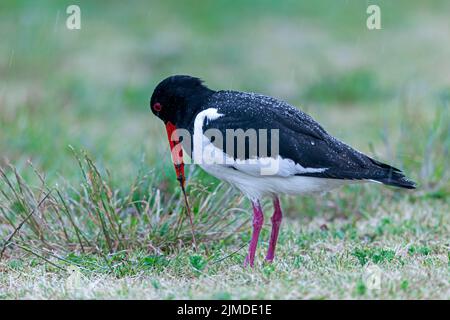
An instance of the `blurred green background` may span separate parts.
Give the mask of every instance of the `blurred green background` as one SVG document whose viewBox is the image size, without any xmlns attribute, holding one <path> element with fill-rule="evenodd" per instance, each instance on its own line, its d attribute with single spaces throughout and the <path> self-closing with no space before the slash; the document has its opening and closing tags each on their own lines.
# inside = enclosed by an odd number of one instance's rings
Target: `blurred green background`
<svg viewBox="0 0 450 320">
<path fill-rule="evenodd" d="M 423 184 L 441 179 L 447 169 L 449 140 L 450 62 L 450 1 L 267 1 L 107 1 L 3 1 L 0 5 L 0 165 L 11 163 L 26 173 L 27 161 L 31 161 L 53 181 L 78 178 L 79 170 L 68 146 L 87 150 L 103 169 L 107 167 L 114 181 L 125 182 L 135 178 L 139 167 L 173 177 L 163 125 L 149 112 L 149 98 L 158 81 L 172 74 L 188 74 L 203 78 L 211 88 L 259 92 L 281 98 L 309 113 L 330 132 L 358 149 L 407 170 L 407 174 Z M 368 4 L 378 4 L 381 8 L 382 29 L 369 31 L 366 26 Z M 72 3 L 81 7 L 81 30 L 68 30 L 66 9 Z"/>
</svg>

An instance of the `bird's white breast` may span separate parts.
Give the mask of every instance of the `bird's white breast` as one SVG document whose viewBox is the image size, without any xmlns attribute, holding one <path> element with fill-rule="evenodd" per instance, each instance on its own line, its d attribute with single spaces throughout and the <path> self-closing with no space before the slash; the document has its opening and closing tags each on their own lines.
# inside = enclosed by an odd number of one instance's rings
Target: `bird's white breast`
<svg viewBox="0 0 450 320">
<path fill-rule="evenodd" d="M 325 192 L 351 182 L 347 180 L 331 179 L 302 176 L 291 176 L 287 177 L 277 176 L 253 176 L 231 168 L 218 165 L 200 165 L 204 170 L 210 174 L 220 179 L 228 182 L 242 191 L 245 195 L 251 199 L 260 199 L 266 196 L 273 196 L 279 194 L 298 195 L 319 192 Z"/>
</svg>

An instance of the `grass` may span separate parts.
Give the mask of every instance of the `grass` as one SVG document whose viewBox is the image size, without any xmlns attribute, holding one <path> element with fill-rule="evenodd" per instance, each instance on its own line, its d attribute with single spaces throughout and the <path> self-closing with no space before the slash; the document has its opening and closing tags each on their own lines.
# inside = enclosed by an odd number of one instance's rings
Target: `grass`
<svg viewBox="0 0 450 320">
<path fill-rule="evenodd" d="M 100 254 L 143 248 L 151 248 L 158 251 L 169 251 L 181 243 L 188 244 L 192 241 L 189 224 L 185 223 L 184 203 L 178 191 L 169 196 L 161 194 L 161 187 L 152 173 L 141 173 L 126 193 L 114 189 L 110 181 L 104 178 L 90 158 L 85 153 L 82 157 L 75 155 L 84 179 L 79 190 L 69 186 L 49 186 L 43 175 L 35 171 L 40 180 L 40 185 L 35 192 L 12 166 L 6 171 L 0 171 L 3 183 L 1 212 L 2 216 L 1 221 L 12 229 L 12 234 L 18 237 L 5 242 L 6 247 L 15 243 L 25 248 L 35 240 L 39 240 L 41 246 L 50 251 L 79 251 L 84 254 L 93 252 Z M 221 184 L 210 191 L 195 185 L 190 186 L 189 191 L 198 195 L 191 204 L 195 215 L 194 223 L 199 226 L 196 231 L 198 240 L 206 244 L 219 239 L 225 239 L 234 231 L 232 226 L 240 227 L 238 221 L 242 218 L 238 206 L 242 199 L 229 192 Z"/>
<path fill-rule="evenodd" d="M 79 267 L 81 286 L 67 287 L 71 274 L 67 271 L 60 270 L 38 259 L 12 259 L 2 265 L 4 274 L 1 279 L 2 298 L 127 298 L 175 299 L 182 298 L 230 299 L 275 298 L 291 299 L 306 298 L 320 299 L 331 298 L 392 298 L 397 299 L 444 298 L 449 296 L 448 277 L 448 249 L 437 236 L 444 237 L 448 232 L 448 205 L 436 204 L 412 207 L 408 201 L 402 200 L 395 205 L 389 217 L 392 221 L 390 227 L 399 230 L 394 234 L 387 232 L 372 238 L 367 236 L 368 231 L 377 234 L 378 223 L 389 213 L 382 209 L 376 211 L 370 219 L 357 219 L 351 222 L 340 219 L 329 225 L 328 231 L 321 228 L 323 218 L 289 220 L 284 224 L 277 260 L 273 265 L 262 264 L 263 252 L 259 252 L 257 267 L 251 272 L 242 266 L 245 248 L 225 260 L 217 262 L 219 258 L 226 256 L 238 242 L 233 245 L 219 243 L 208 251 L 202 249 L 198 254 L 187 248 L 171 254 L 150 255 L 141 251 L 121 252 L 107 255 L 106 260 L 94 255 L 68 254 L 63 262 L 53 257 L 52 261 L 67 269 L 71 264 Z M 367 264 L 378 266 L 382 272 L 380 289 L 368 289 L 364 279 Z M 411 246 L 423 246 L 422 242 L 430 247 L 426 254 L 420 253 L 411 254 Z M 264 240 L 260 244 L 260 251 L 267 249 L 267 234 L 269 226 L 265 226 Z M 442 222 L 445 227 L 439 229 Z"/>
<path fill-rule="evenodd" d="M 425 7 L 418 1 L 382 2 L 383 30 L 370 32 L 365 27 L 365 4 L 360 2 L 288 2 L 282 5 L 271 1 L 241 1 L 232 8 L 225 0 L 198 7 L 192 1 L 136 3 L 134 7 L 115 2 L 105 7 L 93 2 L 80 1 L 83 23 L 80 32 L 69 32 L 64 28 L 65 7 L 58 1 L 45 1 L 40 6 L 26 0 L 0 4 L 0 201 L 0 299 L 108 298 L 205 299 L 339 298 L 446 299 L 450 297 L 449 259 L 450 131 L 450 86 L 448 79 L 449 32 L 446 27 L 448 3 L 437 1 L 435 7 Z M 254 271 L 242 267 L 251 233 L 249 203 L 237 192 L 196 168 L 188 167 L 188 195 L 193 209 L 198 252 L 192 246 L 191 231 L 169 157 L 163 125 L 148 111 L 148 98 L 159 79 L 176 72 L 202 76 L 211 87 L 260 92 L 280 97 L 303 109 L 321 122 L 329 132 L 367 154 L 401 168 L 419 184 L 418 190 L 410 192 L 374 185 L 353 185 L 326 194 L 282 199 L 285 215 L 274 265 L 262 263 L 270 232 L 270 202 L 264 202 L 266 217 Z M 381 272 L 380 288 L 372 288 L 368 279 L 372 267 Z"/>
<path fill-rule="evenodd" d="M 313 84 L 308 88 L 305 91 L 303 95 L 306 101 L 320 102 L 325 103 L 325 102 L 350 103 L 378 99 L 383 99 L 383 96 L 387 94 L 384 89 L 382 89 L 372 73 L 364 70 L 355 70 L 355 71 L 342 74 L 334 74 L 330 76 L 325 76 L 320 82 Z"/>
</svg>

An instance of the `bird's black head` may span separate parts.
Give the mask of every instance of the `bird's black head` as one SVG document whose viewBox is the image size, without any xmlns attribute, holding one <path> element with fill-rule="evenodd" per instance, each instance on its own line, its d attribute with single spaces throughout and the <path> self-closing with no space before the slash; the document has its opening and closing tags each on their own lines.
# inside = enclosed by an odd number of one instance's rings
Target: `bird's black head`
<svg viewBox="0 0 450 320">
<path fill-rule="evenodd" d="M 196 114 L 201 110 L 209 96 L 215 92 L 204 86 L 199 78 L 183 75 L 175 75 L 165 79 L 158 84 L 153 93 L 150 102 L 150 107 L 153 113 L 162 120 L 165 124 L 177 178 L 184 187 L 185 179 L 184 174 L 183 153 L 182 149 L 177 148 L 180 142 L 180 138 L 178 136 L 177 129 L 186 129 L 193 120 Z"/>
<path fill-rule="evenodd" d="M 183 123 L 192 118 L 201 107 L 202 102 L 214 91 L 204 86 L 201 79 L 185 75 L 175 75 L 167 78 L 160 82 L 155 89 L 152 95 L 150 103 L 150 107 L 153 113 L 162 120 L 166 124 L 169 122 L 175 125 Z"/>
</svg>

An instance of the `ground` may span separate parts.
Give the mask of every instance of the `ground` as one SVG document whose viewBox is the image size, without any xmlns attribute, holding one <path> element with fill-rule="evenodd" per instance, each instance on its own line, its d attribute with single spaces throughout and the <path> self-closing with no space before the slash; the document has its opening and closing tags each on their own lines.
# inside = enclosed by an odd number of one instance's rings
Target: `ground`
<svg viewBox="0 0 450 320">
<path fill-rule="evenodd" d="M 243 267 L 244 248 L 230 257 L 226 257 L 232 249 L 228 247 L 217 248 L 213 254 L 202 251 L 198 254 L 188 250 L 157 260 L 134 252 L 124 261 L 118 263 L 113 267 L 124 274 L 118 275 L 104 270 L 93 272 L 82 272 L 77 281 L 72 281 L 73 271 L 61 272 L 50 266 L 38 265 L 33 266 L 11 261 L 2 265 L 4 269 L 0 282 L 3 298 L 63 299 L 70 298 L 97 299 L 119 298 L 128 299 L 322 299 L 363 298 L 400 299 L 441 299 L 450 297 L 448 281 L 448 248 L 443 240 L 449 232 L 448 206 L 436 205 L 430 206 L 422 204 L 414 208 L 406 200 L 386 209 L 383 205 L 369 217 L 353 220 L 339 219 L 331 223 L 321 218 L 287 220 L 281 234 L 278 255 L 274 264 L 263 264 L 263 249 L 267 249 L 268 227 L 263 234 L 264 240 L 260 245 L 257 265 L 253 271 Z M 371 271 L 370 266 L 378 266 L 380 274 L 379 286 L 372 287 L 365 282 Z"/>
<path fill-rule="evenodd" d="M 450 299 L 449 195 L 450 103 L 448 1 L 435 1 L 432 7 L 417 1 L 377 1 L 382 11 L 382 30 L 369 31 L 366 27 L 366 4 L 359 1 L 329 1 L 299 2 L 243 1 L 231 7 L 228 1 L 221 0 L 195 7 L 191 1 L 136 2 L 133 6 L 115 2 L 107 7 L 81 0 L 82 30 L 70 31 L 65 28 L 66 8 L 60 1 L 21 1 L 0 3 L 0 193 L 0 299 L 31 298 L 216 299 L 320 299 L 335 298 Z M 195 230 L 199 244 L 197 253 L 192 246 L 191 232 L 171 163 L 163 125 L 149 112 L 149 97 L 158 80 L 175 73 L 189 74 L 202 77 L 210 87 L 259 92 L 281 98 L 311 114 L 327 131 L 367 154 L 404 170 L 418 185 L 418 190 L 406 191 L 374 184 L 353 185 L 322 195 L 281 198 L 285 213 L 275 263 L 263 263 L 270 230 L 271 202 L 264 202 L 266 217 L 254 270 L 242 267 L 251 231 L 249 202 L 239 194 L 197 168 L 188 167 L 188 192 L 194 214 Z"/>
</svg>

